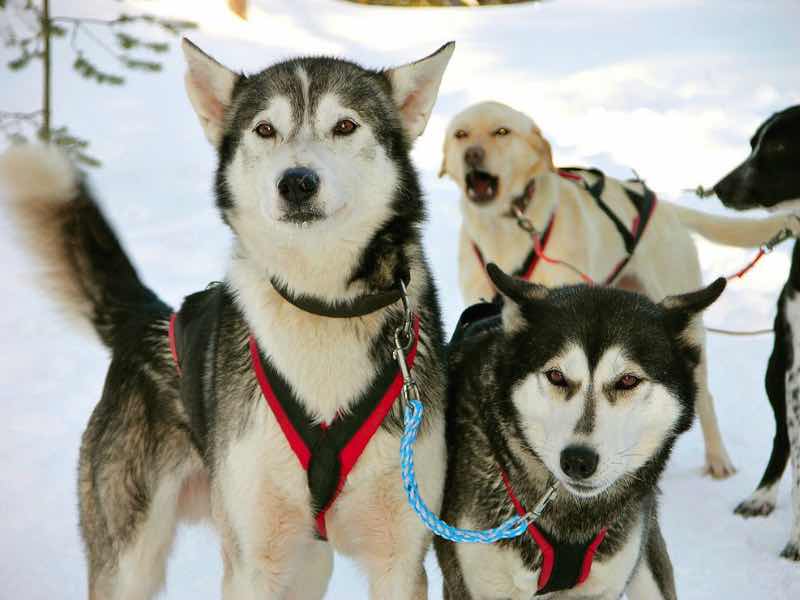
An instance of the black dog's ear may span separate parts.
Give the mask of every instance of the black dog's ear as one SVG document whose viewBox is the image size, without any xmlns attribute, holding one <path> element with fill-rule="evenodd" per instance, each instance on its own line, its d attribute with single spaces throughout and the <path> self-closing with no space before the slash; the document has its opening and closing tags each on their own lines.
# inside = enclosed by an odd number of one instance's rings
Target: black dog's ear
<svg viewBox="0 0 800 600">
<path fill-rule="evenodd" d="M 541 300 L 546 298 L 549 292 L 545 286 L 528 282 L 519 278 L 510 276 L 505 273 L 494 263 L 488 263 L 486 269 L 489 276 L 496 288 L 501 294 L 515 303 L 518 304 L 533 300 Z"/>
<path fill-rule="evenodd" d="M 714 303 L 726 288 L 727 282 L 725 278 L 720 277 L 703 289 L 679 295 L 669 296 L 660 302 L 660 306 L 665 310 L 668 322 L 675 330 L 685 330 L 693 318 Z"/>
<path fill-rule="evenodd" d="M 518 278 L 507 275 L 495 263 L 489 263 L 486 268 L 488 275 L 498 291 L 507 300 L 503 303 L 502 318 L 504 329 L 509 332 L 514 332 L 524 327 L 525 321 L 522 314 L 521 306 L 526 305 L 530 306 L 533 302 L 545 300 L 549 292 L 548 288 L 537 284 L 533 284 Z"/>
<path fill-rule="evenodd" d="M 668 296 L 660 303 L 662 307 L 668 311 L 677 311 L 693 315 L 704 310 L 717 300 L 724 290 L 727 283 L 726 278 L 720 277 L 705 288 L 692 292 L 680 295 Z"/>
</svg>

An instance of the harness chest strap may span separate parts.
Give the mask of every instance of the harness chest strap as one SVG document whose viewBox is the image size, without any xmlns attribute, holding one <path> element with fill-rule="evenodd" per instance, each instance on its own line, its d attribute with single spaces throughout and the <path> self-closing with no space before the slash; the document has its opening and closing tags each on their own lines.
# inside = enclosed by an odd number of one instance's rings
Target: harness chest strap
<svg viewBox="0 0 800 600">
<path fill-rule="evenodd" d="M 371 439 L 380 427 L 402 391 L 403 377 L 393 361 L 376 376 L 370 389 L 343 416 L 338 416 L 329 424 L 315 422 L 295 396 L 289 384 L 261 353 L 255 338 L 251 334 L 249 341 L 252 368 L 267 405 L 275 417 L 291 449 L 307 476 L 318 538 L 327 539 L 326 515 L 343 488 L 347 478 Z M 169 345 L 179 376 L 181 369 L 176 340 L 177 312 L 171 316 L 169 324 Z M 413 323 L 413 342 L 406 356 L 406 364 L 412 369 L 415 360 L 419 336 L 419 317 L 415 315 Z"/>
<path fill-rule="evenodd" d="M 583 544 L 561 543 L 555 544 L 546 537 L 542 531 L 532 522 L 528 525 L 528 532 L 538 547 L 542 555 L 542 564 L 537 584 L 537 590 L 536 595 L 571 589 L 584 583 L 589 576 L 596 551 L 604 539 L 608 529 L 604 526 L 590 542 Z M 516 511 L 520 516 L 525 517 L 528 513 L 514 491 L 507 473 L 501 469 L 501 476 L 508 495 Z"/>
<path fill-rule="evenodd" d="M 288 384 L 269 362 L 263 359 L 255 339 L 251 335 L 250 346 L 252 365 L 262 392 L 288 443 L 307 475 L 318 536 L 322 539 L 327 539 L 326 515 L 345 485 L 346 480 L 371 439 L 384 421 L 402 390 L 403 378 L 399 370 L 386 371 L 378 376 L 373 387 L 345 415 L 337 416 L 331 424 L 316 424 L 293 394 Z M 410 369 L 415 360 L 419 336 L 419 317 L 415 317 L 413 324 L 413 343 L 406 356 L 406 363 Z M 388 385 L 384 385 L 388 375 L 393 375 Z M 381 394 L 376 403 L 376 395 Z"/>
</svg>

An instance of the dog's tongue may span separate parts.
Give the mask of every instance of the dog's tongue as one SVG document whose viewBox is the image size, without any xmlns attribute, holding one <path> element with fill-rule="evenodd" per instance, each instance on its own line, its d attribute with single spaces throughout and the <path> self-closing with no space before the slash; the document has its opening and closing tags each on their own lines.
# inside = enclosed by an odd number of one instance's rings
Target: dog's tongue
<svg viewBox="0 0 800 600">
<path fill-rule="evenodd" d="M 474 177 L 472 186 L 475 193 L 478 196 L 484 197 L 488 195 L 490 183 L 490 179 L 478 176 Z"/>
</svg>

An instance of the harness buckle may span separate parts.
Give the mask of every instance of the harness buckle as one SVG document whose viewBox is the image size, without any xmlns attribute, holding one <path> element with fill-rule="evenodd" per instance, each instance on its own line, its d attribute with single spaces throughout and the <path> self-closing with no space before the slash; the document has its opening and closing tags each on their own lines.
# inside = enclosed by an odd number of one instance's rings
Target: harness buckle
<svg viewBox="0 0 800 600">
<path fill-rule="evenodd" d="M 762 247 L 765 253 L 771 252 L 774 248 L 788 239 L 794 237 L 794 233 L 790 229 L 786 228 L 779 232 L 764 244 Z M 797 219 L 799 217 L 793 217 Z"/>
</svg>

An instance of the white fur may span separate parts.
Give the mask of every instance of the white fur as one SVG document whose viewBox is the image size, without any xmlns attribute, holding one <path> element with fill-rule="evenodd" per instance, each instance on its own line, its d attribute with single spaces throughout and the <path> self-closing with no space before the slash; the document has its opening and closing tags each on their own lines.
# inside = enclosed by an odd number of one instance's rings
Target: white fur
<svg viewBox="0 0 800 600">
<path fill-rule="evenodd" d="M 539 372 L 529 375 L 511 394 L 528 442 L 550 471 L 574 494 L 590 497 L 601 493 L 625 475 L 633 473 L 649 460 L 676 426 L 680 416 L 680 402 L 661 385 L 647 380 L 640 367 L 628 359 L 619 348 L 610 348 L 604 352 L 595 369 L 591 373 L 586 355 L 578 345 L 570 345 L 561 354 L 550 361 Z M 573 444 L 585 445 L 595 450 L 600 455 L 596 473 L 579 483 L 594 488 L 590 493 L 572 488 L 570 478 L 561 470 L 560 457 L 563 450 Z M 579 387 L 568 399 L 563 389 L 550 384 L 544 373 L 552 368 L 560 370 L 570 384 Z M 642 382 L 630 391 L 615 391 L 611 398 L 607 390 L 624 374 L 631 374 L 642 378 Z M 588 401 L 594 404 L 594 426 L 589 434 L 575 432 Z"/>
</svg>

